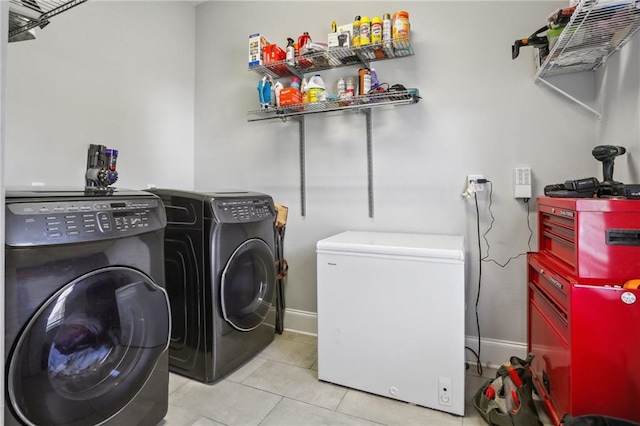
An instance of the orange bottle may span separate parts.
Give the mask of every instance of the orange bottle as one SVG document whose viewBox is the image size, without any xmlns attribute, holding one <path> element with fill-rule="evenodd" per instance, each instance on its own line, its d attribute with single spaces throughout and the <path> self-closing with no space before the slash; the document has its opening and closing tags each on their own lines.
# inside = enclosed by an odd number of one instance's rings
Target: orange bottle
<svg viewBox="0 0 640 426">
<path fill-rule="evenodd" d="M 394 13 L 393 26 L 393 33 L 394 47 L 401 47 L 403 43 L 408 43 L 409 41 L 410 30 L 409 13 L 406 11 L 399 11 Z"/>
</svg>

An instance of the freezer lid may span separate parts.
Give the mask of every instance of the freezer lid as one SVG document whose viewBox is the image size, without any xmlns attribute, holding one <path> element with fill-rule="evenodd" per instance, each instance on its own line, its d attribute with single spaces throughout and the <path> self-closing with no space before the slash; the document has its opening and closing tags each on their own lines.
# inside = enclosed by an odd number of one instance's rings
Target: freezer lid
<svg viewBox="0 0 640 426">
<path fill-rule="evenodd" d="M 347 231 L 318 241 L 316 247 L 318 253 L 327 252 L 343 252 L 388 255 L 398 255 L 445 259 L 464 260 L 464 236 L 405 233 L 370 232 L 356 231 Z"/>
</svg>

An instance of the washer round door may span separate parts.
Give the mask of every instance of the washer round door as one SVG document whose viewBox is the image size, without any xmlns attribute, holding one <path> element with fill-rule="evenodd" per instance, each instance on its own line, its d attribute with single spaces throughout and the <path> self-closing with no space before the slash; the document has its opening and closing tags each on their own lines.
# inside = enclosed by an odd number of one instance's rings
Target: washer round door
<svg viewBox="0 0 640 426">
<path fill-rule="evenodd" d="M 261 239 L 254 238 L 245 241 L 234 251 L 224 268 L 221 280 L 221 300 L 223 316 L 225 320 L 235 328 L 241 331 L 249 331 L 258 327 L 265 319 L 272 305 L 276 281 L 275 260 L 272 252 L 268 245 Z"/>
<path fill-rule="evenodd" d="M 109 267 L 86 274 L 63 287 L 40 308 L 22 331 L 10 356 L 7 387 L 12 409 L 27 425 L 72 425 L 80 421 L 84 424 L 100 424 L 114 416 L 132 400 L 148 380 L 169 343 L 170 329 L 169 303 L 165 290 L 153 282 L 149 277 L 134 269 L 122 267 Z"/>
</svg>

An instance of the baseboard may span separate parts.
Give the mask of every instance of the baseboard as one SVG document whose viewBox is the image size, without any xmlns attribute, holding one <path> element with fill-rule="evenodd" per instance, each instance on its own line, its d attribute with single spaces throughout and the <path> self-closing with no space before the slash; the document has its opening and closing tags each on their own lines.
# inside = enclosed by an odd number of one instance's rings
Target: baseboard
<svg viewBox="0 0 640 426">
<path fill-rule="evenodd" d="M 285 309 L 284 320 L 284 330 L 313 335 L 317 335 L 317 313 L 292 309 Z"/>
<path fill-rule="evenodd" d="M 481 362 L 483 366 L 497 368 L 504 362 L 514 355 L 525 359 L 527 352 L 527 347 L 526 343 L 482 338 L 481 357 Z M 292 309 L 286 309 L 284 317 L 284 326 L 285 330 L 304 334 L 317 335 L 317 313 Z M 478 338 L 474 336 L 466 336 L 465 341 L 465 345 L 477 352 L 478 344 Z M 466 351 L 466 359 L 470 364 L 475 364 L 476 360 L 473 354 L 469 351 Z"/>
<path fill-rule="evenodd" d="M 480 356 L 482 365 L 492 368 L 497 368 L 512 356 L 517 356 L 524 359 L 527 353 L 527 347 L 526 343 L 483 338 L 481 339 L 481 351 Z M 475 336 L 466 336 L 465 345 L 477 352 L 478 350 L 478 338 Z M 466 351 L 466 360 L 472 364 L 476 364 L 476 359 L 472 352 Z"/>
</svg>

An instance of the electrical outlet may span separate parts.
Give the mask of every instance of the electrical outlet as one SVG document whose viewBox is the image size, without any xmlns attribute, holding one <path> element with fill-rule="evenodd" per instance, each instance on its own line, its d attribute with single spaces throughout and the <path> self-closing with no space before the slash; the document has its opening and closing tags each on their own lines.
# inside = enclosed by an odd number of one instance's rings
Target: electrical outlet
<svg viewBox="0 0 640 426">
<path fill-rule="evenodd" d="M 478 178 L 479 179 L 484 179 L 484 176 L 479 174 L 472 174 L 474 175 L 469 174 L 467 182 L 469 182 L 474 181 L 473 186 L 475 192 L 481 192 L 485 190 L 485 184 L 483 183 L 477 183 Z"/>
<path fill-rule="evenodd" d="M 452 406 L 452 399 L 451 382 L 452 384 L 451 378 L 447 377 L 438 377 L 438 384 L 439 387 L 438 392 L 438 400 L 439 404 L 448 406 Z"/>
</svg>

